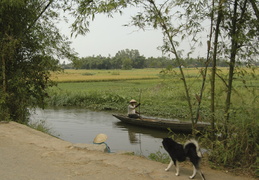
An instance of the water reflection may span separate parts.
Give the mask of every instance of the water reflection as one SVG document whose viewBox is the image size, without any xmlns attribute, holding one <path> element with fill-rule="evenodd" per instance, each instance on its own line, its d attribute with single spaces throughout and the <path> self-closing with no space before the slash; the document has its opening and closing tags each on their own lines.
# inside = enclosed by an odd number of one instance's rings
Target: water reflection
<svg viewBox="0 0 259 180">
<path fill-rule="evenodd" d="M 157 138 L 161 139 L 168 136 L 168 132 L 166 131 L 161 131 L 154 129 L 147 128 L 143 127 L 140 127 L 128 124 L 121 122 L 115 122 L 114 124 L 116 128 L 119 128 L 124 131 L 127 131 L 129 136 L 129 139 L 132 144 L 139 143 L 138 133 L 139 134 L 144 134 L 153 138 Z"/>
<path fill-rule="evenodd" d="M 68 108 L 59 108 L 57 109 L 49 109 L 43 110 L 37 109 L 35 113 L 31 115 L 31 121 L 35 121 L 44 120 L 47 124 L 58 137 L 64 140 L 69 141 L 73 143 L 92 143 L 94 138 L 97 134 L 102 133 L 107 134 L 108 138 L 107 143 L 111 148 L 112 151 L 132 151 L 138 154 L 142 154 L 146 156 L 150 154 L 159 151 L 165 152 L 161 148 L 161 144 L 162 138 L 167 136 L 169 134 L 165 131 L 162 131 L 145 128 L 122 123 L 119 120 L 112 116 L 112 113 L 106 112 L 100 112 L 92 111 L 84 109 Z"/>
</svg>

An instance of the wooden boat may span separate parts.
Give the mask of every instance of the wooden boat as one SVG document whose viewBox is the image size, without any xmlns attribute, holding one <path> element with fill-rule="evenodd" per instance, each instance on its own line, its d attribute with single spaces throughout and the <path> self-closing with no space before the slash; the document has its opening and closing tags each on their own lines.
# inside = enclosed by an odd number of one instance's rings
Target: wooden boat
<svg viewBox="0 0 259 180">
<path fill-rule="evenodd" d="M 175 120 L 163 119 L 149 118 L 145 117 L 135 118 L 129 118 L 128 116 L 124 115 L 117 115 L 113 114 L 113 116 L 120 120 L 121 122 L 130 124 L 140 126 L 151 128 L 154 128 L 162 130 L 167 130 L 169 127 L 172 131 L 176 132 L 191 133 L 192 131 L 192 122 Z M 207 129 L 210 125 L 210 123 L 202 122 L 198 122 L 196 125 L 196 129 L 199 131 L 203 131 Z"/>
</svg>

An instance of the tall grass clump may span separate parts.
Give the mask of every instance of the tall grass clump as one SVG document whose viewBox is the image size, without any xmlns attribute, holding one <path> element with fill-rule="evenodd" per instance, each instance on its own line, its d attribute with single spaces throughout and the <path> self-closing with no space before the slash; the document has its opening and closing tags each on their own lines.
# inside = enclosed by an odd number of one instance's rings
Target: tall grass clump
<svg viewBox="0 0 259 180">
<path fill-rule="evenodd" d="M 47 134 L 52 135 L 53 135 L 52 129 L 47 125 L 46 121 L 42 120 L 35 122 L 34 121 L 30 121 L 28 124 L 28 126 L 32 128 Z"/>
<path fill-rule="evenodd" d="M 170 158 L 168 154 L 167 153 L 163 153 L 160 151 L 156 151 L 158 152 L 152 153 L 148 156 L 149 159 L 155 161 L 160 162 L 166 164 L 170 162 Z"/>
<path fill-rule="evenodd" d="M 93 91 L 83 92 L 81 91 L 77 92 L 65 91 L 54 90 L 50 92 L 50 97 L 48 100 L 48 105 L 51 106 L 73 106 L 87 108 L 97 110 L 107 110 L 122 111 L 122 107 L 121 104 L 125 104 L 126 101 L 127 103 L 127 98 L 123 96 L 109 92 L 105 92 L 105 93 L 98 91 Z"/>
<path fill-rule="evenodd" d="M 236 132 L 226 139 L 222 140 L 220 138 L 215 141 L 213 149 L 210 154 L 209 159 L 215 165 L 219 164 L 225 167 L 232 169 L 245 169 L 245 171 L 249 170 L 257 176 L 259 176 L 258 171 L 259 167 L 258 156 L 259 148 L 258 141 L 259 143 L 259 138 L 258 134 L 259 130 L 258 125 L 253 123 L 249 123 L 244 126 L 238 126 L 232 129 L 233 132 Z"/>
<path fill-rule="evenodd" d="M 210 138 L 208 138 L 204 141 L 211 141 L 205 144 L 211 144 L 210 148 L 211 150 L 209 156 L 209 160 L 214 167 L 218 167 L 220 165 L 230 170 L 232 169 L 243 173 L 248 171 L 255 176 L 259 177 L 259 159 L 258 161 L 259 153 L 259 128 L 258 115 L 259 115 L 257 107 L 251 107 L 248 113 L 243 108 L 243 114 L 244 115 L 240 114 L 231 120 L 230 124 L 227 125 L 228 129 L 227 128 L 228 133 L 226 137 L 224 126 L 218 129 L 216 140 L 212 143 Z"/>
</svg>

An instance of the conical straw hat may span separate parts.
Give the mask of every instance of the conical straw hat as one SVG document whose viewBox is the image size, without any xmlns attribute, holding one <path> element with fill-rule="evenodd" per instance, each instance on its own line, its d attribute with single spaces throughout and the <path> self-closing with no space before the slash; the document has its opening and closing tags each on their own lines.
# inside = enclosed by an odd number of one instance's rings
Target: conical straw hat
<svg viewBox="0 0 259 180">
<path fill-rule="evenodd" d="M 108 135 L 102 134 L 98 134 L 95 138 L 93 142 L 96 143 L 102 143 L 106 141 L 108 137 L 106 136 Z"/>
<path fill-rule="evenodd" d="M 129 102 L 132 103 L 136 103 L 137 101 L 133 99 Z"/>
</svg>

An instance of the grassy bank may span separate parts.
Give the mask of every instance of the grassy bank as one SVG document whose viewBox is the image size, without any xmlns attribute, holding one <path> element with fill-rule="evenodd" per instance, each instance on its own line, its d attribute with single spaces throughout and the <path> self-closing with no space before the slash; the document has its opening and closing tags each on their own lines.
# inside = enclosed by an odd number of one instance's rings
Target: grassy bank
<svg viewBox="0 0 259 180">
<path fill-rule="evenodd" d="M 57 80 L 59 86 L 50 89 L 50 98 L 48 103 L 52 106 L 76 106 L 99 110 L 110 110 L 122 113 L 126 113 L 126 108 L 130 99 L 135 99 L 141 102 L 140 112 L 145 115 L 158 116 L 173 118 L 184 118 L 188 116 L 188 109 L 185 95 L 185 91 L 177 69 L 168 73 L 161 74 L 161 69 L 143 69 L 139 70 L 120 70 L 116 71 L 104 70 L 67 70 L 62 74 L 56 74 L 52 77 Z M 237 79 L 234 83 L 235 90 L 232 96 L 233 113 L 238 117 L 255 110 L 252 109 L 258 107 L 259 81 L 251 76 L 246 76 L 246 84 L 243 84 L 244 78 Z M 197 103 L 196 95 L 199 94 L 201 83 L 201 77 L 198 69 L 184 69 L 186 76 L 188 85 L 194 110 Z M 217 79 L 216 94 L 217 118 L 220 119 L 223 115 L 225 99 L 225 85 L 219 78 Z M 210 102 L 210 84 L 209 80 L 206 84 L 206 88 L 202 105 L 202 109 L 201 120 L 208 121 Z M 220 72 L 224 75 L 227 70 L 223 68 Z"/>
</svg>

